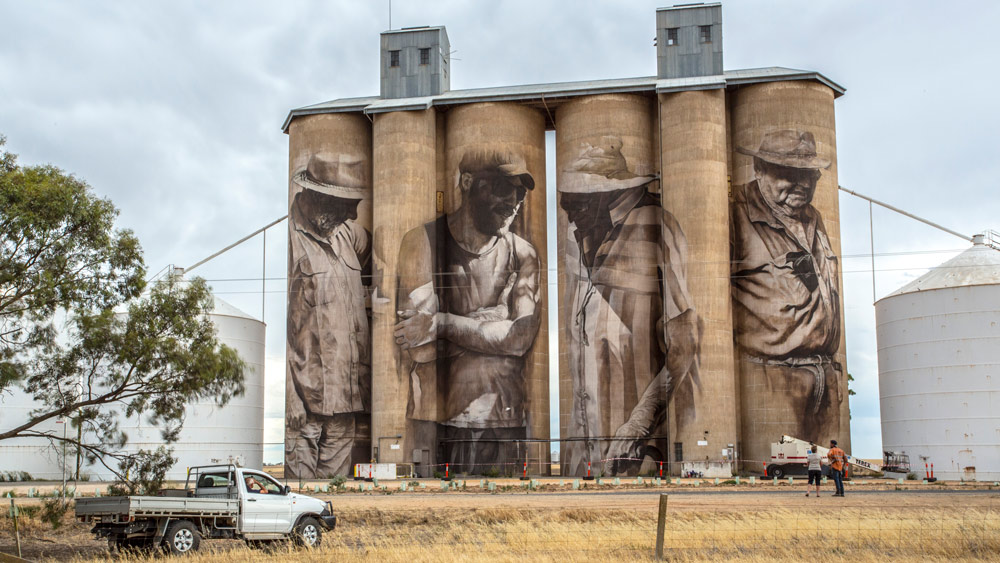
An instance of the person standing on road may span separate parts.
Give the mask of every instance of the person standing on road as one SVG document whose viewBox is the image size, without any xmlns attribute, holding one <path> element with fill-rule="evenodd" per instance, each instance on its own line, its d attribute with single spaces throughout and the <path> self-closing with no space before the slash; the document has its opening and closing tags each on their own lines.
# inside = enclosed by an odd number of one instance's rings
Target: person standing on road
<svg viewBox="0 0 1000 563">
<path fill-rule="evenodd" d="M 827 455 L 831 468 L 831 473 L 834 479 L 836 487 L 836 493 L 832 496 L 844 496 L 843 478 L 846 461 L 846 453 L 837 446 L 837 440 L 830 440 L 830 449 Z"/>
<path fill-rule="evenodd" d="M 806 495 L 804 496 L 810 497 L 808 486 L 815 484 L 816 493 L 816 497 L 819 497 L 820 484 L 822 475 L 822 462 L 821 457 L 818 452 L 818 448 L 815 444 L 811 444 L 807 454 L 808 466 L 808 481 Z"/>
</svg>

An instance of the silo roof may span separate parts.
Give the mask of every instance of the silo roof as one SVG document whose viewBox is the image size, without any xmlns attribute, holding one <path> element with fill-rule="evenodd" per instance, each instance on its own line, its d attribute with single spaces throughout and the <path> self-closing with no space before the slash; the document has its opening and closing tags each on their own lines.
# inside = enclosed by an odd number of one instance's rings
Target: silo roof
<svg viewBox="0 0 1000 563">
<path fill-rule="evenodd" d="M 885 297 L 938 289 L 971 286 L 1000 284 L 1000 251 L 984 244 L 977 244 L 953 258 L 932 269 L 927 273 Z"/>
<path fill-rule="evenodd" d="M 259 322 L 260 320 L 244 312 L 236 307 L 213 294 L 214 305 L 211 315 L 227 316 L 231 317 L 242 318 Z"/>
</svg>

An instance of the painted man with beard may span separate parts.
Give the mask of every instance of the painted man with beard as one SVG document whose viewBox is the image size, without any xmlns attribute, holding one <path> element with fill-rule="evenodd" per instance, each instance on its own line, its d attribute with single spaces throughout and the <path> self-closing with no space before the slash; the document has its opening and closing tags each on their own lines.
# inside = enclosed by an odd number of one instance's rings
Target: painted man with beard
<svg viewBox="0 0 1000 563">
<path fill-rule="evenodd" d="M 342 157 L 327 159 L 315 155 L 304 169 L 293 175 L 292 183 L 301 190 L 295 195 L 290 212 L 290 273 L 288 305 L 285 464 L 286 477 L 317 478 L 350 474 L 352 463 L 368 459 L 371 385 L 370 334 L 363 277 L 370 276 L 371 235 L 356 222 L 358 203 L 370 193 L 360 159 Z"/>
<path fill-rule="evenodd" d="M 536 337 L 539 325 L 541 292 L 538 256 L 532 244 L 509 229 L 534 182 L 521 159 L 497 153 L 467 153 L 460 163 L 458 184 L 463 202 L 457 210 L 406 234 L 400 248 L 399 321 L 395 328 L 396 341 L 404 353 L 404 368 L 409 378 L 410 396 L 407 415 L 415 429 L 415 445 L 436 446 L 435 442 L 444 442 L 444 456 L 455 471 L 481 472 L 502 461 L 502 441 L 526 438 L 525 394 L 525 357 Z"/>
<path fill-rule="evenodd" d="M 737 342 L 740 352 L 740 367 L 743 390 L 744 418 L 758 426 L 744 429 L 744 435 L 761 436 L 747 441 L 747 454 L 756 459 L 765 459 L 774 435 L 785 433 L 817 443 L 837 436 L 840 430 L 840 405 L 844 398 L 842 368 L 833 358 L 840 346 L 841 324 L 838 263 L 820 214 L 811 204 L 822 170 L 830 167 L 832 161 L 818 156 L 812 133 L 795 130 L 778 130 L 765 134 L 758 149 L 738 147 L 737 151 L 752 157 L 756 180 L 738 188 L 732 210 L 732 290 Z"/>
</svg>

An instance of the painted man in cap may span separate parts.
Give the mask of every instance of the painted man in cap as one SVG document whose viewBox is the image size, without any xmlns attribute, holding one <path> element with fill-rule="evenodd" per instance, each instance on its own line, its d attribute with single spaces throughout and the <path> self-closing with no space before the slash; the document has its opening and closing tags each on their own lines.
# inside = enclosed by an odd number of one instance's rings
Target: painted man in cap
<svg viewBox="0 0 1000 563">
<path fill-rule="evenodd" d="M 503 443 L 526 438 L 526 401 L 525 357 L 535 340 L 539 328 L 541 295 L 539 261 L 535 248 L 525 239 L 511 231 L 512 224 L 534 182 L 522 159 L 504 153 L 467 153 L 459 164 L 458 185 L 462 200 L 459 209 L 405 235 L 399 254 L 400 275 L 398 293 L 399 321 L 395 328 L 395 338 L 405 356 L 404 366 L 410 389 L 408 417 L 419 429 L 414 432 L 419 447 L 444 442 L 445 461 L 452 463 L 452 470 L 482 472 L 505 461 Z"/>
<path fill-rule="evenodd" d="M 840 345 L 841 321 L 838 263 L 819 212 L 811 204 L 819 178 L 832 161 L 818 156 L 813 134 L 797 130 L 777 130 L 765 134 L 758 149 L 737 147 L 737 151 L 752 157 L 755 180 L 738 188 L 732 210 L 732 291 L 743 388 L 766 390 L 767 397 L 752 398 L 751 408 L 768 408 L 773 417 L 785 417 L 783 432 L 815 443 L 839 432 L 842 376 L 839 365 L 832 360 Z"/>
<path fill-rule="evenodd" d="M 368 459 L 371 385 L 370 338 L 365 286 L 370 275 L 371 235 L 356 222 L 358 204 L 371 193 L 362 160 L 341 155 L 328 158 L 318 154 L 309 160 L 306 168 L 292 175 L 293 187 L 298 189 L 290 208 L 290 270 L 288 311 L 285 462 L 286 476 L 302 478 L 325 478 L 336 474 L 349 475 L 354 461 Z"/>
<path fill-rule="evenodd" d="M 597 146 L 587 145 L 581 155 L 562 173 L 558 187 L 561 208 L 572 225 L 579 252 L 567 252 L 570 293 L 570 370 L 573 387 L 573 408 L 566 434 L 579 440 L 566 442 L 563 458 L 569 475 L 585 474 L 589 461 L 592 470 L 613 474 L 638 472 L 640 463 L 628 460 L 642 459 L 651 446 L 659 446 L 652 459 L 665 460 L 667 406 L 672 397 L 682 414 L 671 417 L 675 421 L 692 412 L 694 389 L 697 383 L 699 325 L 686 284 L 686 240 L 675 217 L 661 207 L 659 194 L 650 190 L 657 176 L 632 174 L 621 151 L 621 139 L 605 136 Z M 611 460 L 602 466 L 601 459 Z"/>
</svg>

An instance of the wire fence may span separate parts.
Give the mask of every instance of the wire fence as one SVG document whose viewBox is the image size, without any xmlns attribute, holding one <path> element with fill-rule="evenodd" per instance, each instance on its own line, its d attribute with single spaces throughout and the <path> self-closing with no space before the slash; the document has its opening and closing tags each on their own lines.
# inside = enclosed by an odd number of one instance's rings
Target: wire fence
<svg viewBox="0 0 1000 563">
<path fill-rule="evenodd" d="M 564 561 L 617 559 L 647 561 L 656 560 L 659 492 L 639 495 L 578 494 L 490 497 L 475 495 L 440 497 L 441 501 L 400 497 L 381 497 L 377 507 L 373 497 L 355 497 L 355 502 L 334 499 L 338 528 L 325 534 L 320 549 L 308 551 L 277 543 L 262 551 L 233 540 L 203 541 L 201 554 L 188 560 L 201 562 L 258 560 L 277 561 L 365 560 L 370 561 Z M 990 492 L 935 495 L 902 495 L 889 492 L 846 500 L 829 496 L 804 498 L 799 490 L 770 494 L 668 494 L 663 520 L 662 558 L 673 561 L 778 560 L 828 558 L 857 561 L 914 560 L 997 560 L 1000 549 L 1000 497 Z M 27 554 L 39 558 L 97 560 L 107 556 L 99 542 L 82 538 L 86 528 L 69 526 L 57 533 L 36 523 L 22 522 L 22 536 Z M 14 532 L 6 520 L 0 517 L 0 552 L 11 552 Z"/>
</svg>

